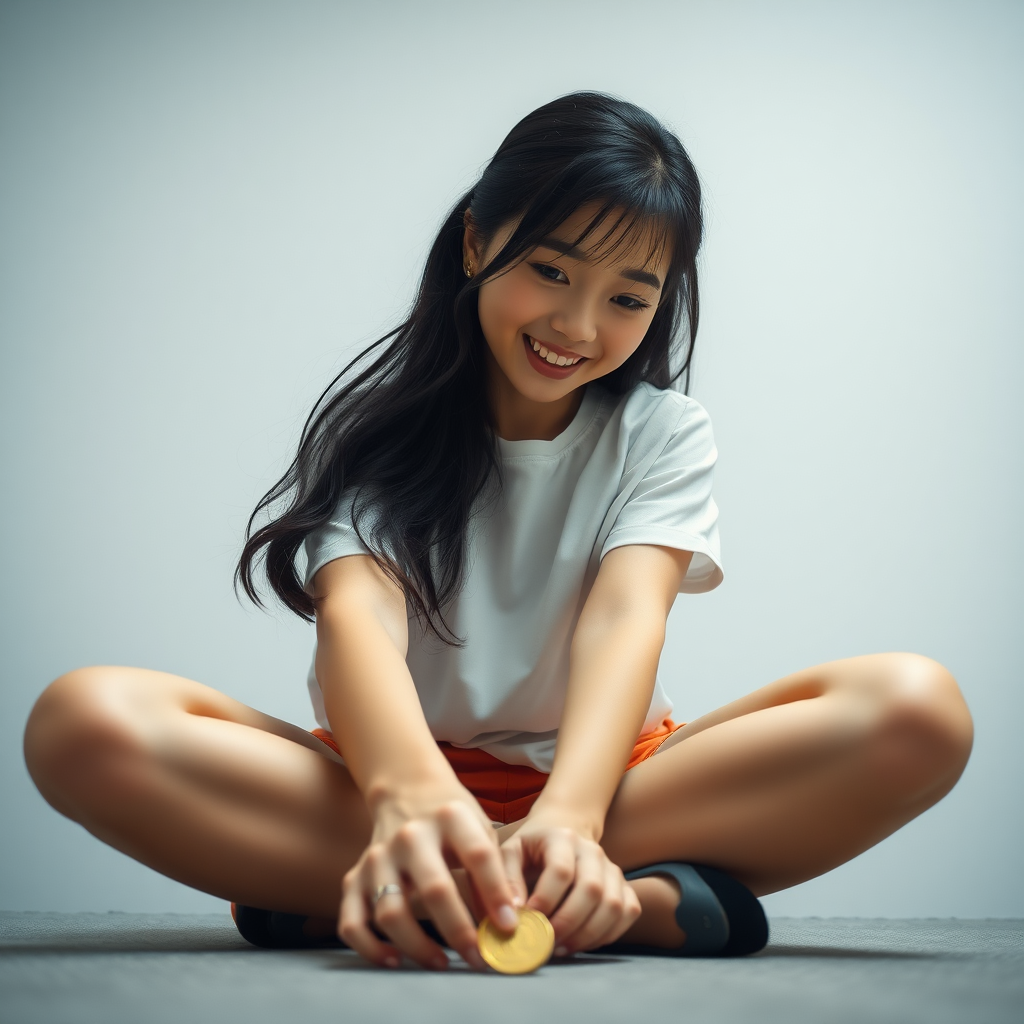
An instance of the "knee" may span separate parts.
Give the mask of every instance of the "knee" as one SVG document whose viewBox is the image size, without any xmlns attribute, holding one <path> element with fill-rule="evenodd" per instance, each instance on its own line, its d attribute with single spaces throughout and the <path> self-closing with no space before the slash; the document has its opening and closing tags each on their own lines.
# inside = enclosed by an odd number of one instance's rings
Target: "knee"
<svg viewBox="0 0 1024 1024">
<path fill-rule="evenodd" d="M 35 703 L 27 722 L 24 737 L 24 757 L 30 775 L 43 796 L 57 809 L 73 817 L 71 809 L 80 795 L 96 783 L 114 761 L 121 760 L 138 746 L 139 738 L 125 705 L 124 694 L 114 669 L 95 667 L 75 670 L 60 677 L 46 688 Z"/>
<path fill-rule="evenodd" d="M 912 654 L 885 655 L 881 662 L 875 688 L 877 706 L 872 733 L 874 760 L 892 792 L 909 799 L 918 799 L 930 794 L 936 801 L 953 787 L 965 768 L 973 744 L 973 725 L 970 713 L 953 676 L 940 664 L 928 658 Z"/>
</svg>

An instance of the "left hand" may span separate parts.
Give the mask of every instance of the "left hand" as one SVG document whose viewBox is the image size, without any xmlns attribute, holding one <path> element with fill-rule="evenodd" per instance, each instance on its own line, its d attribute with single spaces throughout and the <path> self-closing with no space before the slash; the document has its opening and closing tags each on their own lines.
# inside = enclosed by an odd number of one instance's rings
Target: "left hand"
<svg viewBox="0 0 1024 1024">
<path fill-rule="evenodd" d="M 595 948 L 616 941 L 642 913 L 639 900 L 618 866 L 609 859 L 599 843 L 588 835 L 585 828 L 574 825 L 561 816 L 530 814 L 513 834 L 501 843 L 508 878 L 514 892 L 524 900 L 527 908 L 538 910 L 548 916 L 555 931 L 556 955 L 562 956 Z M 536 879 L 530 894 L 527 878 Z"/>
</svg>

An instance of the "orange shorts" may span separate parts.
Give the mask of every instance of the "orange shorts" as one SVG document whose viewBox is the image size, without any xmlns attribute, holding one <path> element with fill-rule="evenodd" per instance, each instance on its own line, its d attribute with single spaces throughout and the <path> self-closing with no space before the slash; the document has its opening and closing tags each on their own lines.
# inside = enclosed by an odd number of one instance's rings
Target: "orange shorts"
<svg viewBox="0 0 1024 1024">
<path fill-rule="evenodd" d="M 458 778 L 476 798 L 484 811 L 492 821 L 507 824 L 525 817 L 542 790 L 549 775 L 530 766 L 507 764 L 481 749 L 456 747 L 442 740 L 438 745 L 449 761 Z M 686 723 L 677 724 L 667 717 L 657 729 L 638 738 L 626 767 L 627 771 L 653 755 L 664 740 Z M 331 733 L 317 727 L 311 733 L 340 755 L 340 751 Z"/>
</svg>

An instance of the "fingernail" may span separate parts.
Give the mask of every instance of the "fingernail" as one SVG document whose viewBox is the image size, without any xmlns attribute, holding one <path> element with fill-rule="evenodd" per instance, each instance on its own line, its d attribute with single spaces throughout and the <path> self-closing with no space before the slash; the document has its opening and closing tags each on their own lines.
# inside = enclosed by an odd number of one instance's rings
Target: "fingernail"
<svg viewBox="0 0 1024 1024">
<path fill-rule="evenodd" d="M 568 951 L 566 947 L 560 945 L 555 947 L 554 952 L 554 956 L 559 957 L 564 957 L 568 955 Z"/>
<path fill-rule="evenodd" d="M 495 921 L 502 930 L 511 931 L 517 927 L 519 919 L 517 912 L 512 906 L 507 905 L 500 907 Z"/>
<path fill-rule="evenodd" d="M 384 964 L 386 967 L 393 968 L 397 968 L 400 964 L 400 960 L 396 957 L 390 956 L 385 959 Z"/>
</svg>

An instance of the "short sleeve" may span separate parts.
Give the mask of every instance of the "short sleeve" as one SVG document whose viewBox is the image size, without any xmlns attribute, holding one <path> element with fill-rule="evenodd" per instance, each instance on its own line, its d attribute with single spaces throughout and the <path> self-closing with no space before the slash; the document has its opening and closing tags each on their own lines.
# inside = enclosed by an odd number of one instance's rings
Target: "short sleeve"
<svg viewBox="0 0 1024 1024">
<path fill-rule="evenodd" d="M 329 521 L 306 536 L 303 543 L 306 565 L 304 576 L 304 589 L 310 594 L 313 577 L 322 566 L 333 560 L 350 555 L 371 553 L 369 548 L 359 539 L 352 521 L 353 495 L 343 495 Z M 367 537 L 367 530 L 360 521 L 360 530 Z"/>
<path fill-rule="evenodd" d="M 702 406 L 694 400 L 680 396 L 685 404 L 662 449 L 657 453 L 620 508 L 601 550 L 601 558 L 616 547 L 637 544 L 659 545 L 693 552 L 693 557 L 679 592 L 696 593 L 713 590 L 723 579 L 718 528 L 718 510 L 712 495 L 713 472 L 717 457 L 710 418 Z"/>
</svg>

